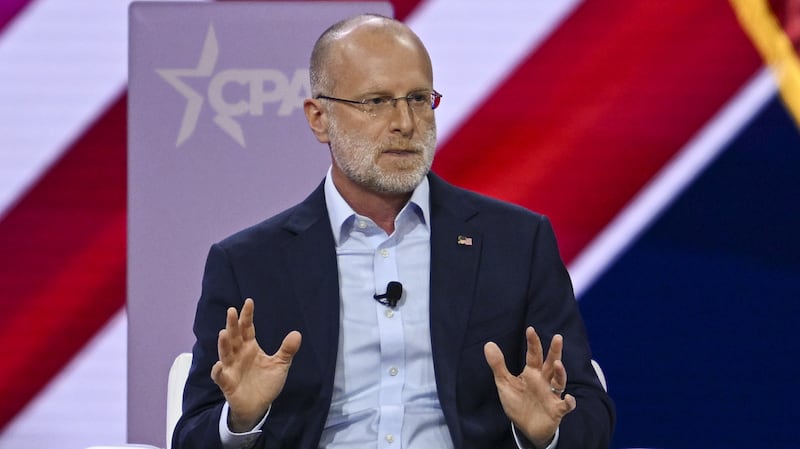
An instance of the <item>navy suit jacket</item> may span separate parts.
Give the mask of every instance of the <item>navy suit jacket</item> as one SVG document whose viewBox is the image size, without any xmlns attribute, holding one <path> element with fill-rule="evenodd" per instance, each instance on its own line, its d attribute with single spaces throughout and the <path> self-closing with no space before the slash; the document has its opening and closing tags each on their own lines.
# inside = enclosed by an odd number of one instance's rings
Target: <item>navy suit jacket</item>
<svg viewBox="0 0 800 449">
<path fill-rule="evenodd" d="M 565 417 L 560 426 L 559 449 L 607 448 L 614 423 L 614 408 L 591 367 L 587 338 L 566 270 L 561 260 L 551 226 L 546 218 L 525 209 L 457 188 L 430 173 L 431 227 L 430 330 L 438 396 L 456 449 L 515 448 L 510 423 L 502 409 L 492 374 L 483 354 L 484 343 L 494 340 L 502 349 L 512 373 L 519 373 L 524 365 L 526 348 L 524 330 L 532 324 L 547 348 L 555 332 L 564 335 L 563 359 L 568 375 L 567 391 L 577 398 L 577 409 Z M 212 365 L 218 360 L 217 335 L 225 325 L 226 308 L 233 306 L 240 309 L 246 297 L 254 298 L 256 338 L 267 353 L 273 353 L 290 330 L 300 330 L 304 339 L 291 367 L 285 387 L 273 405 L 255 448 L 316 449 L 331 404 L 339 329 L 339 288 L 335 246 L 321 184 L 305 201 L 284 212 L 213 245 L 208 256 L 194 327 L 197 340 L 193 350 L 193 361 L 184 394 L 184 413 L 174 432 L 173 449 L 220 448 L 218 424 L 225 397 L 209 377 Z M 459 235 L 472 238 L 472 245 L 458 244 Z"/>
</svg>

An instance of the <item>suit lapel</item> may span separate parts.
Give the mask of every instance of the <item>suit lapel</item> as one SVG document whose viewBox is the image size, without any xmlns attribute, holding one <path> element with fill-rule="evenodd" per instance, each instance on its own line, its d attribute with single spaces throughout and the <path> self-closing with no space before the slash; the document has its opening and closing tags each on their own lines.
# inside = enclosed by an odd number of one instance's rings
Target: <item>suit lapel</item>
<svg viewBox="0 0 800 449">
<path fill-rule="evenodd" d="M 296 208 L 283 227 L 296 235 L 284 248 L 287 270 L 290 274 L 296 299 L 300 305 L 306 326 L 303 335 L 303 345 L 314 349 L 321 370 L 327 374 L 329 370 L 332 383 L 338 346 L 339 324 L 339 290 L 335 246 L 325 204 L 322 183 L 307 199 Z"/>
<path fill-rule="evenodd" d="M 430 323 L 433 357 L 438 394 L 456 447 L 460 447 L 461 434 L 456 405 L 456 376 L 462 344 L 474 298 L 474 291 L 481 251 L 482 237 L 480 230 L 469 222 L 478 212 L 459 192 L 431 173 L 429 178 L 431 187 L 431 264 Z"/>
</svg>

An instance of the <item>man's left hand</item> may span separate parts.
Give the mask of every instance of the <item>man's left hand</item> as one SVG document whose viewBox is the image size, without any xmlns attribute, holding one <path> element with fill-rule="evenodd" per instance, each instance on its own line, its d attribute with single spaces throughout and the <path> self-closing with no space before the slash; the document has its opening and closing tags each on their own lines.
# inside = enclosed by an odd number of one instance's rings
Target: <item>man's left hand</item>
<svg viewBox="0 0 800 449">
<path fill-rule="evenodd" d="M 495 343 L 489 342 L 483 347 L 487 362 L 492 370 L 502 406 L 506 414 L 527 439 L 538 448 L 546 447 L 553 439 L 562 418 L 576 408 L 576 400 L 571 394 L 564 395 L 567 382 L 567 372 L 561 360 L 563 344 L 563 338 L 560 334 L 553 337 L 547 357 L 543 361 L 543 350 L 540 339 L 532 327 L 528 327 L 526 331 L 527 349 L 526 364 L 522 372 L 517 377 L 508 371 L 503 353 Z"/>
</svg>

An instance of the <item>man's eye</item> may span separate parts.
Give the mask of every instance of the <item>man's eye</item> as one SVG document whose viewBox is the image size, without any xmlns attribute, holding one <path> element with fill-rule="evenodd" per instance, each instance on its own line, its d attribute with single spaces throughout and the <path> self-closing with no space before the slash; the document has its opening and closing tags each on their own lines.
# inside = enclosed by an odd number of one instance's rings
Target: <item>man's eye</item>
<svg viewBox="0 0 800 449">
<path fill-rule="evenodd" d="M 421 104 L 425 104 L 429 102 L 430 96 L 429 94 L 413 94 L 408 97 L 409 99 L 412 103 Z"/>
<path fill-rule="evenodd" d="M 374 98 L 369 98 L 365 100 L 365 104 L 376 106 L 377 106 L 388 103 L 389 101 L 388 97 L 372 97 Z"/>
</svg>

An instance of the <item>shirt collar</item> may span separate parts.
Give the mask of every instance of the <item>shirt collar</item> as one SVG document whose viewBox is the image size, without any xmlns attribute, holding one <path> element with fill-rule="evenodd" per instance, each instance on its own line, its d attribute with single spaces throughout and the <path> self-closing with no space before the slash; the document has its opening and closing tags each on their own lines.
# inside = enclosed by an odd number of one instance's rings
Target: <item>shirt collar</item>
<svg viewBox="0 0 800 449">
<path fill-rule="evenodd" d="M 343 234 L 345 222 L 356 214 L 334 186 L 332 179 L 332 167 L 329 167 L 324 184 L 324 191 L 326 204 L 336 246 L 339 246 Z M 406 209 L 412 207 L 416 214 L 424 225 L 429 227 L 430 219 L 429 181 L 426 175 L 420 184 L 415 188 L 409 201 L 403 208 L 398 216 L 402 215 Z"/>
</svg>

